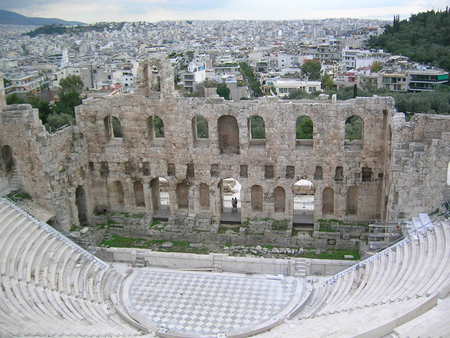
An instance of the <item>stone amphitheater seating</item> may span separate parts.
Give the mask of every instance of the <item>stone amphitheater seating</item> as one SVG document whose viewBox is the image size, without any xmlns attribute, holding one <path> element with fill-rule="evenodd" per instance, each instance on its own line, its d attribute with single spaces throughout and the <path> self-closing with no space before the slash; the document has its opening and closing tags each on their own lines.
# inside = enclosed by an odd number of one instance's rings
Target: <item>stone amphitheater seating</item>
<svg viewBox="0 0 450 338">
<path fill-rule="evenodd" d="M 263 333 L 261 337 L 405 337 L 450 335 L 450 326 L 447 319 L 450 314 L 449 292 L 450 288 L 450 221 L 432 221 L 425 214 L 411 220 L 405 239 L 333 276 L 313 283 L 313 290 L 307 301 L 294 317 L 270 331 Z M 117 337 L 154 336 L 128 316 L 122 305 L 120 290 L 125 277 L 105 263 L 72 242 L 48 225 L 40 222 L 5 199 L 0 199 L 0 337 Z"/>
<path fill-rule="evenodd" d="M 112 293 L 117 292 L 124 277 L 106 264 L 75 244 L 46 224 L 40 222 L 5 200 L 0 200 L 0 246 L 1 250 L 0 263 L 1 284 L 0 293 L 0 337 L 45 336 L 65 335 L 76 336 L 101 336 L 122 337 L 139 336 L 143 334 L 139 329 L 132 325 L 117 312 L 111 300 Z"/>
<path fill-rule="evenodd" d="M 355 336 L 366 337 L 379 337 L 387 335 L 394 337 L 434 337 L 450 335 L 450 326 L 447 319 L 450 314 L 449 296 L 450 282 L 450 221 L 431 221 L 426 214 L 412 220 L 408 228 L 409 233 L 406 238 L 375 255 L 315 285 L 309 300 L 298 315 L 287 323 L 263 335 L 265 337 L 351 337 Z M 417 334 L 414 328 L 421 326 L 423 335 Z"/>
</svg>

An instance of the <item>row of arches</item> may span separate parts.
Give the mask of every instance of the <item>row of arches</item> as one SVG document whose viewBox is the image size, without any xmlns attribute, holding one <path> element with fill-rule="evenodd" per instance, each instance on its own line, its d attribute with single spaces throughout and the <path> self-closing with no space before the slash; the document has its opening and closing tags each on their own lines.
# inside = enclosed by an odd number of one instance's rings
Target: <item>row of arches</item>
<svg viewBox="0 0 450 338">
<path fill-rule="evenodd" d="M 170 206 L 169 187 L 168 182 L 165 178 L 159 177 L 151 180 L 149 184 L 152 207 L 155 214 L 165 215 L 169 213 Z M 311 181 L 301 180 L 293 185 L 294 215 L 298 212 L 313 212 L 314 207 L 315 190 Z M 240 200 L 241 186 L 239 182 L 232 178 L 220 180 L 219 186 L 221 193 L 221 212 L 226 215 L 235 213 L 232 203 L 232 199 L 236 198 L 237 202 L 236 209 L 237 216 L 241 207 Z M 176 205 L 178 209 L 188 209 L 190 201 L 190 191 L 191 187 L 188 182 L 184 181 L 177 184 L 175 189 Z M 264 211 L 264 188 L 260 185 L 256 184 L 249 187 L 251 211 L 260 212 Z M 110 203 L 113 208 L 125 205 L 125 191 L 121 181 L 114 181 L 110 186 L 109 192 L 110 198 Z M 334 215 L 335 205 L 335 194 L 333 188 L 325 187 L 322 191 L 322 215 Z M 285 188 L 278 186 L 273 189 L 273 213 L 286 213 L 286 193 Z M 352 186 L 347 190 L 346 201 L 346 215 L 358 215 L 358 186 Z M 200 183 L 198 187 L 198 198 L 200 208 L 206 210 L 210 208 L 211 202 L 210 186 L 205 183 Z M 134 202 L 136 207 L 146 207 L 146 202 L 144 190 L 144 184 L 140 181 L 134 181 L 133 186 Z M 84 199 L 84 192 L 77 189 L 76 194 L 77 201 Z M 86 215 L 86 206 L 76 204 L 83 214 Z"/>
<path fill-rule="evenodd" d="M 230 115 L 223 115 L 218 120 L 219 143 L 224 144 L 224 153 L 231 149 L 235 153 L 235 145 L 239 143 L 239 128 L 236 118 Z M 356 115 L 354 115 L 346 119 L 345 124 L 345 140 L 362 140 L 363 136 L 364 124 L 362 118 Z M 297 117 L 295 133 L 297 140 L 309 140 L 313 139 L 314 126 L 312 120 L 309 116 L 304 115 Z M 266 129 L 264 119 L 258 115 L 251 115 L 248 120 L 249 137 L 253 140 L 266 140 Z M 207 119 L 201 115 L 197 115 L 192 118 L 192 132 L 195 140 L 209 139 L 209 128 Z M 120 120 L 114 116 L 106 116 L 104 119 L 105 134 L 107 138 L 123 138 L 123 129 Z M 147 135 L 150 139 L 157 138 L 165 138 L 164 126 L 164 122 L 158 115 L 147 118 Z"/>
</svg>

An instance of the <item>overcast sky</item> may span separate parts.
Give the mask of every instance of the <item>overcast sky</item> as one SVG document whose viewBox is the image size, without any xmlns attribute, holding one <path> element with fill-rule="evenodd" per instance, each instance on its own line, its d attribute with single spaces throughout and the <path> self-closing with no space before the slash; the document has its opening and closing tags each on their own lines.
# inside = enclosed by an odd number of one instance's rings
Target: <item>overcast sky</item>
<svg viewBox="0 0 450 338">
<path fill-rule="evenodd" d="M 11 10 L 29 16 L 54 17 L 69 20 L 75 20 L 90 23 L 101 21 L 151 21 L 197 19 L 305 19 L 343 17 L 392 19 L 394 14 L 399 14 L 403 18 L 407 18 L 410 14 L 429 9 L 443 9 L 449 4 L 449 0 L 331 0 L 327 1 L 301 0 L 0 0 L 0 9 Z"/>
</svg>

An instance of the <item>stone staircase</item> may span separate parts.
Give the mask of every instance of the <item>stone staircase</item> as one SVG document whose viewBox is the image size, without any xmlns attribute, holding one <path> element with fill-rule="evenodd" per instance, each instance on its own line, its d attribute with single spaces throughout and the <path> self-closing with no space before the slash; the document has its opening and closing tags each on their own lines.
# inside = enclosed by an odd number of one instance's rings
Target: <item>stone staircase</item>
<svg viewBox="0 0 450 338">
<path fill-rule="evenodd" d="M 302 259 L 294 259 L 292 263 L 292 276 L 300 278 L 306 277 L 309 273 L 310 267 L 310 261 Z"/>
<path fill-rule="evenodd" d="M 135 252 L 137 253 L 136 254 L 135 267 L 137 268 L 141 268 L 146 267 L 146 262 L 144 253 L 139 250 Z"/>
</svg>

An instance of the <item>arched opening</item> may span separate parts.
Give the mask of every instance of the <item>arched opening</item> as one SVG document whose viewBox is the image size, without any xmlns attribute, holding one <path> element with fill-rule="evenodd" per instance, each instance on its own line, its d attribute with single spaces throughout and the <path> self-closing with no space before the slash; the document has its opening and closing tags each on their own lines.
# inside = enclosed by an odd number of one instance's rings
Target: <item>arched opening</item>
<svg viewBox="0 0 450 338">
<path fill-rule="evenodd" d="M 193 116 L 192 123 L 194 139 L 195 140 L 204 139 L 208 139 L 209 137 L 209 133 L 208 122 L 204 117 L 200 115 Z"/>
<path fill-rule="evenodd" d="M 354 151 L 357 150 L 362 150 L 363 144 L 364 125 L 363 120 L 358 116 L 354 115 L 350 117 L 345 121 L 345 140 L 344 144 L 346 150 Z"/>
<path fill-rule="evenodd" d="M 111 137 L 111 121 L 110 116 L 106 116 L 103 121 L 104 125 L 105 137 L 108 139 L 112 138 Z"/>
<path fill-rule="evenodd" d="M 335 181 L 343 181 L 344 177 L 343 171 L 343 167 L 341 166 L 337 166 L 335 170 L 335 178 L 334 176 Z"/>
<path fill-rule="evenodd" d="M 210 205 L 209 187 L 207 184 L 203 183 L 201 183 L 199 189 L 199 197 L 200 207 L 203 209 L 209 209 Z"/>
<path fill-rule="evenodd" d="M 297 118 L 296 123 L 296 139 L 299 140 L 312 140 L 313 138 L 313 123 L 310 117 L 306 116 L 301 116 Z"/>
<path fill-rule="evenodd" d="M 293 206 L 294 218 L 293 223 L 296 225 L 309 225 L 313 224 L 314 204 L 315 190 L 313 182 L 305 179 L 301 179 L 293 185 L 294 201 L 294 208 Z"/>
<path fill-rule="evenodd" d="M 113 181 L 111 192 L 111 196 L 110 196 L 112 204 L 112 208 L 116 208 L 120 209 L 123 207 L 124 203 L 124 192 L 122 183 L 119 181 L 115 181 L 114 183 Z"/>
<path fill-rule="evenodd" d="M 165 133 L 163 120 L 159 117 L 158 116 L 154 116 L 153 121 L 153 125 L 154 137 L 159 138 L 163 138 L 165 137 Z"/>
<path fill-rule="evenodd" d="M 153 217 L 167 218 L 169 214 L 169 196 L 168 189 L 169 187 L 167 178 L 158 177 L 151 180 L 150 185 L 152 201 L 153 211 Z"/>
<path fill-rule="evenodd" d="M 276 187 L 274 191 L 274 211 L 277 213 L 284 213 L 285 211 L 285 203 L 286 197 L 285 190 L 281 187 Z"/>
<path fill-rule="evenodd" d="M 7 175 L 13 172 L 15 168 L 15 162 L 13 154 L 12 149 L 9 145 L 6 145 L 1 148 L 1 154 L 2 166 L 4 171 Z"/>
<path fill-rule="evenodd" d="M 137 207 L 145 207 L 145 199 L 143 185 L 141 181 L 135 181 L 133 185 L 135 198 L 135 203 Z"/>
<path fill-rule="evenodd" d="M 260 116 L 254 115 L 250 117 L 248 122 L 249 126 L 250 136 L 252 140 L 262 140 L 266 138 L 265 129 L 265 124 L 264 119 Z"/>
<path fill-rule="evenodd" d="M 239 128 L 236 119 L 232 116 L 221 116 L 218 120 L 218 132 L 220 153 L 225 154 L 239 154 L 240 150 L 239 133 Z"/>
<path fill-rule="evenodd" d="M 332 188 L 328 187 L 323 190 L 322 199 L 322 214 L 323 216 L 328 215 L 333 215 L 334 213 L 334 191 Z"/>
<path fill-rule="evenodd" d="M 353 186 L 348 189 L 346 199 L 346 215 L 357 215 L 358 211 L 358 188 L 357 186 Z"/>
<path fill-rule="evenodd" d="M 150 141 L 152 141 L 154 137 L 153 124 L 153 117 L 151 116 L 147 118 L 146 123 L 147 132 L 147 136 Z"/>
<path fill-rule="evenodd" d="M 184 181 L 185 182 L 178 183 L 176 187 L 176 191 L 177 203 L 179 209 L 188 209 L 189 207 L 189 188 L 188 184 Z"/>
<path fill-rule="evenodd" d="M 219 186 L 221 193 L 221 209 L 222 213 L 221 217 L 221 221 L 227 223 L 241 223 L 241 185 L 236 179 L 232 178 L 226 178 L 221 180 Z"/>
<path fill-rule="evenodd" d="M 314 175 L 314 179 L 317 180 L 322 180 L 323 178 L 323 170 L 321 166 L 316 166 L 315 172 Z"/>
<path fill-rule="evenodd" d="M 261 186 L 259 185 L 255 185 L 251 187 L 251 206 L 253 211 L 262 211 L 263 209 L 263 190 Z"/>
<path fill-rule="evenodd" d="M 121 138 L 123 137 L 123 133 L 121 123 L 119 119 L 117 117 L 113 116 L 112 119 L 112 126 L 113 136 L 117 138 Z"/>
<path fill-rule="evenodd" d="M 87 204 L 85 191 L 83 187 L 82 186 L 78 186 L 75 193 L 75 200 L 78 212 L 78 218 L 79 224 L 80 226 L 84 226 L 88 225 Z"/>
<path fill-rule="evenodd" d="M 296 121 L 296 147 L 300 150 L 310 150 L 313 146 L 313 123 L 310 117 L 306 116 L 299 116 Z"/>
</svg>

